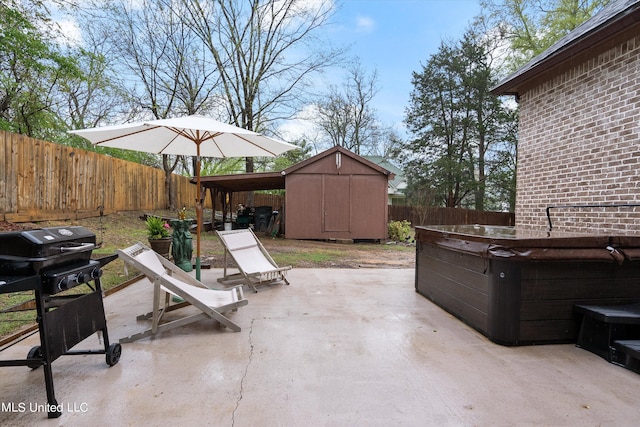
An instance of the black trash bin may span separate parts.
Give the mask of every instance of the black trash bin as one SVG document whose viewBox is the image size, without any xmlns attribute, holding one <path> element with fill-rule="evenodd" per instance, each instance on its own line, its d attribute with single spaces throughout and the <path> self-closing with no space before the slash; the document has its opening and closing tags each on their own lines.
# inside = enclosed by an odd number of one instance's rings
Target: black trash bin
<svg viewBox="0 0 640 427">
<path fill-rule="evenodd" d="M 272 206 L 261 206 L 255 208 L 254 219 L 254 227 L 255 231 L 262 232 L 266 232 L 272 215 Z"/>
</svg>

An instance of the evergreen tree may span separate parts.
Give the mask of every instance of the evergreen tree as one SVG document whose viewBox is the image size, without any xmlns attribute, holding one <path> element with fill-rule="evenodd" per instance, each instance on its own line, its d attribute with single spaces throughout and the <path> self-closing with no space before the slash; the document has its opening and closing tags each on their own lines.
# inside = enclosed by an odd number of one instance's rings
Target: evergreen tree
<svg viewBox="0 0 640 427">
<path fill-rule="evenodd" d="M 505 206 L 509 201 L 493 200 L 506 194 L 488 186 L 494 182 L 488 179 L 487 171 L 509 173 L 509 169 L 495 170 L 503 159 L 498 152 L 514 152 L 513 140 L 506 137 L 505 129 L 511 128 L 515 116 L 496 98 L 488 92 L 496 81 L 491 64 L 491 57 L 484 43 L 472 31 L 468 31 L 460 42 L 454 43 L 442 43 L 437 53 L 431 56 L 421 72 L 413 74 L 413 89 L 405 122 L 415 137 L 403 144 L 398 154 L 404 164 L 411 195 L 431 195 L 431 204 L 449 207 L 467 207 L 483 210 L 488 206 Z M 491 203 L 487 203 L 487 195 L 491 195 Z"/>
</svg>

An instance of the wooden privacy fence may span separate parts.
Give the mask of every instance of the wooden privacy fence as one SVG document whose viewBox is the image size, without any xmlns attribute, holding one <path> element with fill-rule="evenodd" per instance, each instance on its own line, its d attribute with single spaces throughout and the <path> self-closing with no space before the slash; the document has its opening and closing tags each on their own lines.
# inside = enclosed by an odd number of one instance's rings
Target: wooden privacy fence
<svg viewBox="0 0 640 427">
<path fill-rule="evenodd" d="M 442 225 L 473 224 L 496 225 L 513 226 L 515 222 L 515 214 L 507 212 L 501 212 L 481 211 L 456 208 L 432 207 L 389 206 L 389 221 L 397 221 L 408 220 L 413 226 L 420 225 Z"/>
<path fill-rule="evenodd" d="M 388 221 L 398 221 L 407 220 L 413 225 L 441 225 L 472 224 L 495 225 L 513 226 L 515 223 L 515 214 L 507 212 L 479 211 L 459 208 L 431 207 L 420 207 L 388 205 Z M 284 196 L 273 194 L 254 193 L 254 206 L 270 206 L 276 211 L 284 206 Z M 233 208 L 235 209 L 239 203 L 247 205 L 247 192 L 239 192 L 234 194 L 233 203 L 236 204 Z"/>
<path fill-rule="evenodd" d="M 264 206 L 270 206 L 274 210 L 278 210 L 284 207 L 284 198 L 282 195 L 274 194 L 258 193 L 254 193 L 254 199 L 253 206 L 257 207 Z M 241 203 L 246 206 L 248 206 L 248 192 L 239 192 L 234 194 L 233 201 L 236 205 L 233 209 L 237 208 L 237 204 Z"/>
<path fill-rule="evenodd" d="M 136 210 L 158 210 L 166 208 L 165 176 L 162 170 L 76 148 L 30 138 L 23 135 L 0 131 L 0 220 L 15 222 L 85 218 L 119 211 Z M 478 211 L 454 208 L 389 206 L 388 220 L 408 220 L 412 225 L 467 224 L 514 225 L 514 217 L 512 213 Z M 188 177 L 173 174 L 171 177 L 176 196 L 176 206 L 194 207 L 198 191 Z M 253 206 L 270 206 L 276 210 L 284 207 L 284 197 L 280 195 L 255 193 Z M 246 193 L 235 193 L 233 204 L 246 203 Z M 205 207 L 211 207 L 211 196 L 205 197 Z"/>
<path fill-rule="evenodd" d="M 413 225 L 444 225 L 467 224 L 500 225 L 513 226 L 515 222 L 515 217 L 513 213 L 505 212 L 480 211 L 457 208 L 431 207 L 394 206 L 388 205 L 388 221 L 398 221 L 407 220 Z M 284 206 L 284 197 L 276 194 L 272 194 L 254 193 L 254 206 L 270 206 L 276 211 Z M 247 192 L 238 192 L 233 195 L 234 211 L 237 207 L 237 204 L 241 203 L 247 206 Z"/>
<path fill-rule="evenodd" d="M 167 205 L 165 186 L 165 176 L 162 170 L 76 148 L 48 142 L 9 132 L 0 131 L 0 216 L 0 220 L 15 222 L 82 218 L 100 215 L 100 210 L 107 214 L 118 211 L 164 209 Z M 171 178 L 175 190 L 177 206 L 194 206 L 197 195 L 196 186 L 190 183 L 190 178 L 173 174 Z"/>
</svg>

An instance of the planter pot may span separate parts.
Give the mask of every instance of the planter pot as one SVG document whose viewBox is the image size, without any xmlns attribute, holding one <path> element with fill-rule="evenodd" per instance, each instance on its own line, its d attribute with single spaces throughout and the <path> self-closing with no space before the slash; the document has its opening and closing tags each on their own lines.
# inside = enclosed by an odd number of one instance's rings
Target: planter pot
<svg viewBox="0 0 640 427">
<path fill-rule="evenodd" d="M 166 238 L 153 239 L 149 239 L 150 246 L 153 250 L 168 259 L 170 255 L 170 249 L 172 241 L 172 237 L 164 237 Z"/>
</svg>

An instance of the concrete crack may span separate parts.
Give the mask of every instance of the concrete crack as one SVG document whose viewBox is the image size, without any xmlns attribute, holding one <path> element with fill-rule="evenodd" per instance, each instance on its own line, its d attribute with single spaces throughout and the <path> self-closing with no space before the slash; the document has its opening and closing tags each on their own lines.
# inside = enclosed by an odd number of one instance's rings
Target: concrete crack
<svg viewBox="0 0 640 427">
<path fill-rule="evenodd" d="M 245 367 L 244 373 L 240 383 L 240 389 L 238 398 L 236 402 L 236 405 L 233 411 L 232 416 L 232 426 L 236 425 L 235 424 L 235 414 L 243 397 L 243 393 L 244 381 L 247 375 L 247 373 L 252 361 L 254 347 L 252 342 L 252 338 L 253 326 L 255 319 L 252 319 L 249 329 L 249 346 L 250 350 L 249 357 L 247 363 Z"/>
</svg>

